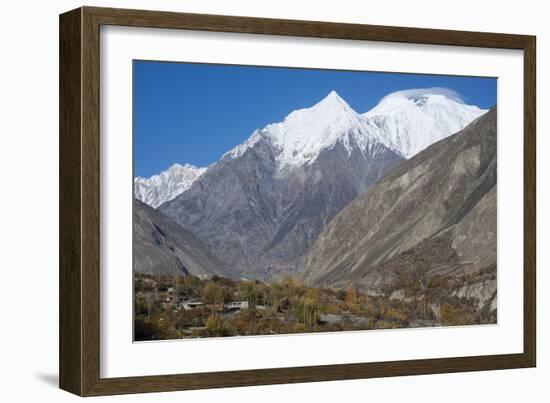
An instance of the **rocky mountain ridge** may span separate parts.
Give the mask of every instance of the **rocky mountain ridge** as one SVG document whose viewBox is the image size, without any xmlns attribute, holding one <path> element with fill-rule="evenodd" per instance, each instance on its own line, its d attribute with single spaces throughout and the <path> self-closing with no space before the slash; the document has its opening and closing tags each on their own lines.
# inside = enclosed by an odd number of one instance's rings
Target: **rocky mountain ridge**
<svg viewBox="0 0 550 403">
<path fill-rule="evenodd" d="M 496 107 L 476 120 L 459 133 L 432 145 L 411 159 L 400 163 L 380 181 L 346 207 L 329 223 L 303 260 L 301 274 L 307 283 L 319 286 L 344 287 L 352 284 L 374 289 L 391 285 L 408 272 L 420 271 L 430 274 L 472 273 L 496 265 L 496 180 L 497 170 L 496 147 Z"/>
<path fill-rule="evenodd" d="M 144 274 L 183 275 L 191 274 L 201 278 L 211 277 L 215 275 L 231 278 L 236 277 L 227 265 L 209 251 L 204 242 L 192 233 L 181 227 L 164 214 L 140 201 L 133 199 L 133 266 L 134 272 Z"/>
</svg>

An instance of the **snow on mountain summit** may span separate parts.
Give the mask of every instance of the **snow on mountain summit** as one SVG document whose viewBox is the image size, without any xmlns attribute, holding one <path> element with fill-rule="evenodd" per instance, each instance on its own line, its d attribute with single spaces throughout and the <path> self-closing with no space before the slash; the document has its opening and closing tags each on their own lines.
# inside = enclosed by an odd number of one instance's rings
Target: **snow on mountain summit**
<svg viewBox="0 0 550 403">
<path fill-rule="evenodd" d="M 365 131 L 364 118 L 343 100 L 335 91 L 331 91 L 325 98 L 311 107 L 292 111 L 282 122 L 269 124 L 260 130 L 256 130 L 250 138 L 226 154 L 234 158 L 238 157 L 263 138 L 271 143 L 277 151 L 276 158 L 280 170 L 301 166 L 314 161 L 322 150 L 329 148 L 339 141 L 350 153 L 354 144 L 364 151 L 375 140 L 378 133 L 374 132 L 371 136 Z"/>
<path fill-rule="evenodd" d="M 239 157 L 249 148 L 254 146 L 257 142 L 261 140 L 262 137 L 259 130 L 255 130 L 253 134 L 244 142 L 238 145 L 223 155 L 222 158 L 227 156 L 231 158 L 235 159 Z"/>
<path fill-rule="evenodd" d="M 206 168 L 199 168 L 190 164 L 181 165 L 176 163 L 164 171 L 149 178 L 137 177 L 134 180 L 134 197 L 139 200 L 155 208 L 167 201 L 171 200 L 189 188 L 194 182 L 199 177 L 206 171 Z"/>
<path fill-rule="evenodd" d="M 428 88 L 398 91 L 385 96 L 372 110 L 360 115 L 333 90 L 325 98 L 311 107 L 292 111 L 282 122 L 270 124 L 260 130 L 256 130 L 250 138 L 226 154 L 233 158 L 237 158 L 263 138 L 275 146 L 279 151 L 276 157 L 281 170 L 307 164 L 315 160 L 322 150 L 332 147 L 337 141 L 343 144 L 350 153 L 354 143 L 363 151 L 381 144 L 405 158 L 410 158 L 433 143 L 461 130 L 476 118 L 488 111 L 474 106 L 465 104 L 456 92 L 445 88 Z"/>
<path fill-rule="evenodd" d="M 322 150 L 333 145 L 340 139 L 346 148 L 350 147 L 348 133 L 359 139 L 361 135 L 362 121 L 361 116 L 350 107 L 336 92 L 332 91 L 322 100 L 310 108 L 300 109 L 291 113 L 280 123 L 270 124 L 263 129 L 262 133 L 271 139 L 272 143 L 281 151 L 277 158 L 282 168 L 286 166 L 300 166 L 315 159 Z"/>
<path fill-rule="evenodd" d="M 473 105 L 466 105 L 454 91 L 443 88 L 427 88 L 398 91 L 385 96 L 378 105 L 363 115 L 372 131 L 379 131 L 384 138 L 386 145 L 406 158 L 410 158 L 430 145 L 444 138 L 461 130 L 476 118 L 488 112 Z"/>
</svg>

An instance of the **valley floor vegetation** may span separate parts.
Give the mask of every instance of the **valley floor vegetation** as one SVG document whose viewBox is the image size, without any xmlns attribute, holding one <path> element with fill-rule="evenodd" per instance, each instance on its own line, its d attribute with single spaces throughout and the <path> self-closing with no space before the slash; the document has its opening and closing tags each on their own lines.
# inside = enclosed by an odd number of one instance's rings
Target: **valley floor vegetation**
<svg viewBox="0 0 550 403">
<path fill-rule="evenodd" d="M 423 327 L 483 324 L 496 323 L 496 291 L 484 299 L 468 295 L 477 285 L 496 280 L 496 266 L 477 273 L 455 277 L 438 275 L 427 278 L 412 276 L 402 278 L 399 283 L 375 293 L 352 288 L 338 290 L 309 287 L 288 275 L 280 281 L 268 284 L 257 280 L 234 280 L 215 276 L 207 280 L 199 277 L 134 274 L 134 341 L 161 340 L 188 338 L 281 334 Z"/>
</svg>

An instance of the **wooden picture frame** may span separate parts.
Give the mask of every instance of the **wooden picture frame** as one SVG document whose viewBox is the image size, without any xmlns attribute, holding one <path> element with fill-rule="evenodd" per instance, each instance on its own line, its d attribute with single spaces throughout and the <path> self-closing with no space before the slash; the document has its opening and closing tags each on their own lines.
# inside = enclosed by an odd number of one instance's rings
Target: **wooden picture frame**
<svg viewBox="0 0 550 403">
<path fill-rule="evenodd" d="M 320 22 L 287 20 L 87 7 L 82 7 L 60 15 L 60 312 L 60 388 L 81 396 L 102 395 L 320 381 L 532 367 L 536 366 L 536 215 L 536 149 L 535 145 L 536 81 L 536 41 L 534 36 Z M 100 230 L 99 114 L 100 109 L 99 80 L 100 29 L 101 25 L 112 25 L 259 34 L 459 46 L 524 50 L 524 296 L 523 353 L 498 355 L 315 366 L 116 378 L 100 378 L 99 256 Z"/>
</svg>

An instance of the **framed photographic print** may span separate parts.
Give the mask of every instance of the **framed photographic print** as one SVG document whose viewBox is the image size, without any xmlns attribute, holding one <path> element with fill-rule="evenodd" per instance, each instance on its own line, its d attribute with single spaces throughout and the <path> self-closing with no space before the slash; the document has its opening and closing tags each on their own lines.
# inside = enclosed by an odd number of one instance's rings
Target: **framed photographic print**
<svg viewBox="0 0 550 403">
<path fill-rule="evenodd" d="M 60 16 L 60 388 L 83 396 L 531 367 L 536 363 L 535 286 L 535 36 L 83 7 Z"/>
</svg>

